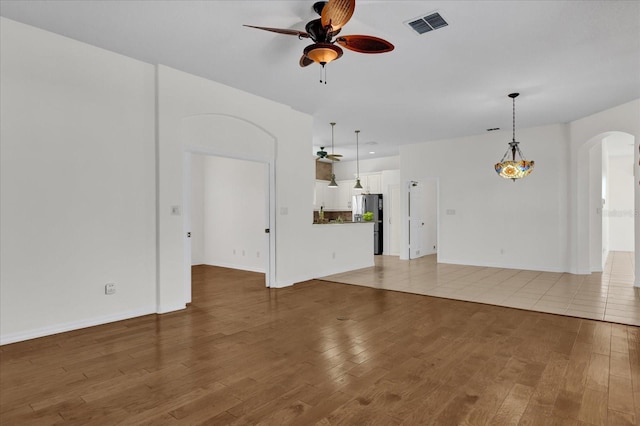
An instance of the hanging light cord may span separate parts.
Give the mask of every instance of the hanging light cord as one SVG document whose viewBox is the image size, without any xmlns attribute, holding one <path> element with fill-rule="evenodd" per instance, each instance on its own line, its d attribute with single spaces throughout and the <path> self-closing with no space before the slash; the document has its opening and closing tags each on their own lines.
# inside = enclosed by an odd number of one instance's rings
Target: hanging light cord
<svg viewBox="0 0 640 426">
<path fill-rule="evenodd" d="M 334 159 L 333 154 L 334 156 L 334 127 L 336 123 L 335 122 L 331 122 L 332 130 L 331 129 L 332 135 L 332 149 L 331 153 L 332 155 L 331 159 L 332 169 L 332 175 L 333 173 L 333 169 Z"/>
<path fill-rule="evenodd" d="M 512 112 L 513 124 L 513 132 L 512 141 L 515 142 L 515 97 L 512 98 L 513 106 Z"/>
<path fill-rule="evenodd" d="M 359 179 L 359 140 L 358 136 L 360 131 L 358 130 L 354 131 L 356 132 L 357 148 L 357 179 Z"/>
<path fill-rule="evenodd" d="M 319 79 L 320 84 L 324 83 L 326 86 L 327 82 L 327 76 L 326 78 L 327 73 L 326 69 L 325 64 L 321 64 L 322 66 L 320 72 L 320 81 Z M 324 76 L 324 82 L 323 79 L 323 74 Z"/>
<path fill-rule="evenodd" d="M 502 158 L 501 162 L 503 162 L 511 150 L 511 152 L 513 161 L 515 161 L 516 153 L 520 154 L 521 160 L 526 160 L 524 156 L 519 148 L 519 142 L 516 142 L 515 137 L 515 121 L 516 123 L 515 114 L 515 98 L 519 94 L 508 95 L 512 98 L 512 118 L 513 124 L 512 137 L 512 141 L 509 145 L 509 147 Z"/>
</svg>

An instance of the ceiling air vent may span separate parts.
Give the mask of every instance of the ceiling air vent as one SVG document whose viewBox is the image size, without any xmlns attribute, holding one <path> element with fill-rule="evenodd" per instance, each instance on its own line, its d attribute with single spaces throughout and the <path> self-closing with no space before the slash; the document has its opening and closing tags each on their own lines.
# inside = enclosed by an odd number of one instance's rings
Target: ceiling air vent
<svg viewBox="0 0 640 426">
<path fill-rule="evenodd" d="M 439 13 L 432 13 L 426 16 L 417 18 L 406 22 L 406 24 L 419 34 L 423 34 L 449 25 Z"/>
</svg>

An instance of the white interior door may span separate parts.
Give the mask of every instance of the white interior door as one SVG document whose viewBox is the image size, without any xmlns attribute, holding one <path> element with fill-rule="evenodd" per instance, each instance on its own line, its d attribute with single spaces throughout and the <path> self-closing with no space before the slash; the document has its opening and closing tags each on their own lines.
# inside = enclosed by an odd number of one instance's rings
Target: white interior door
<svg viewBox="0 0 640 426">
<path fill-rule="evenodd" d="M 435 254 L 437 250 L 437 179 L 431 178 L 417 182 L 413 181 L 409 185 L 409 259 L 415 259 L 426 255 Z"/>
<path fill-rule="evenodd" d="M 408 213 L 409 211 L 409 259 L 413 259 L 418 258 L 424 255 L 422 246 L 423 240 L 422 235 L 424 223 L 423 218 L 423 208 L 424 202 L 423 185 L 419 182 L 414 181 L 409 184 Z"/>
</svg>

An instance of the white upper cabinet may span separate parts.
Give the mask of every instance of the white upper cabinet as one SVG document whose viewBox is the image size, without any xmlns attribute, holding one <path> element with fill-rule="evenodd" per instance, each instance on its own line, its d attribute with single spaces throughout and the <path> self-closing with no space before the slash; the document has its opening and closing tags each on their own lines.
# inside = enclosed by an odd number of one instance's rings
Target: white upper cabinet
<svg viewBox="0 0 640 426">
<path fill-rule="evenodd" d="M 337 181 L 338 188 L 328 188 L 329 181 L 325 180 L 315 180 L 313 209 L 318 211 L 322 205 L 325 211 L 351 211 L 352 207 L 352 196 L 363 193 L 382 194 L 382 176 L 379 172 L 375 174 L 361 175 L 361 180 L 362 190 L 356 190 L 353 188 L 355 184 L 355 179 L 343 180 Z"/>
<path fill-rule="evenodd" d="M 363 187 L 363 192 L 367 193 L 376 194 L 382 194 L 382 175 L 378 173 L 379 174 L 372 174 L 365 176 L 361 177 L 361 183 Z M 365 178 L 366 182 L 362 181 L 363 178 Z"/>
<path fill-rule="evenodd" d="M 354 184 L 354 181 L 347 180 L 338 181 L 337 195 L 335 207 L 335 210 L 344 211 L 351 211 L 351 204 L 352 188 Z"/>
<path fill-rule="evenodd" d="M 340 186 L 337 188 L 332 188 L 328 187 L 330 181 L 322 180 L 315 180 L 314 197 L 314 204 L 313 206 L 314 210 L 320 210 L 320 207 L 324 207 L 324 211 L 336 210 L 336 206 L 338 202 L 338 194 Z"/>
</svg>

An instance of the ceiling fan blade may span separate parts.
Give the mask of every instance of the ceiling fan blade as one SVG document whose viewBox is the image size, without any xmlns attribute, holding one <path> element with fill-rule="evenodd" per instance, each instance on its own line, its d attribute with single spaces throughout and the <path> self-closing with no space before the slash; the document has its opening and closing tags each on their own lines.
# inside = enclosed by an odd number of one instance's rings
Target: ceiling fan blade
<svg viewBox="0 0 640 426">
<path fill-rule="evenodd" d="M 305 55 L 303 54 L 300 59 L 299 64 L 301 67 L 305 67 L 309 65 L 314 63 L 314 61 L 309 58 Z"/>
<path fill-rule="evenodd" d="M 339 30 L 341 28 L 349 21 L 354 12 L 355 6 L 355 0 L 329 0 L 322 10 L 321 18 L 321 22 L 324 27 L 331 25 L 333 31 Z"/>
<path fill-rule="evenodd" d="M 336 43 L 349 50 L 361 53 L 384 53 L 394 50 L 394 45 L 383 39 L 372 36 L 364 35 L 348 35 L 344 36 L 341 36 L 336 39 Z"/>
<path fill-rule="evenodd" d="M 247 25 L 243 25 L 243 26 L 251 28 L 259 29 L 276 33 L 289 35 L 293 35 L 304 38 L 309 38 L 309 34 L 303 31 L 287 29 L 276 28 L 266 27 Z"/>
</svg>

